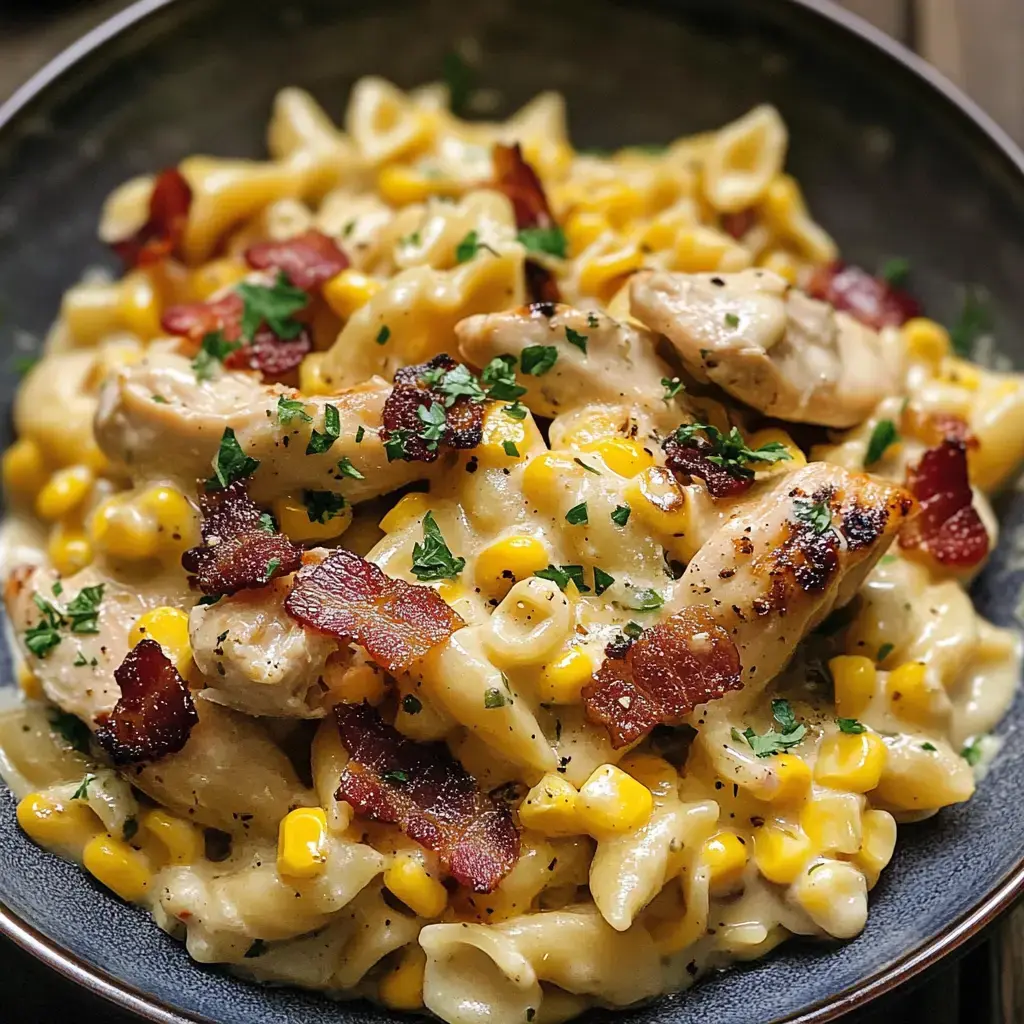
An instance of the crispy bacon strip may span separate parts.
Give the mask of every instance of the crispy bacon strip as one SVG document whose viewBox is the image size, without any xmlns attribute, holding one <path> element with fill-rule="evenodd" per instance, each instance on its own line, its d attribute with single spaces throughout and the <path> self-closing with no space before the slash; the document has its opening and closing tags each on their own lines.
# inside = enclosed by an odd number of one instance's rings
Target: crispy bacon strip
<svg viewBox="0 0 1024 1024">
<path fill-rule="evenodd" d="M 693 476 L 702 479 L 710 495 L 715 498 L 732 497 L 746 492 L 753 484 L 754 477 L 733 476 L 726 468 L 711 461 L 708 456 L 714 452 L 714 445 L 706 438 L 696 435 L 681 443 L 673 433 L 662 445 L 666 455 L 666 466 L 688 483 Z"/>
<path fill-rule="evenodd" d="M 256 244 L 245 251 L 245 258 L 250 267 L 259 270 L 271 270 L 283 272 L 294 286 L 309 292 L 315 292 L 323 284 L 349 266 L 349 260 L 332 238 L 315 229 L 310 229 L 304 233 L 281 242 L 269 241 Z"/>
<path fill-rule="evenodd" d="M 402 457 L 404 461 L 434 462 L 438 457 L 442 446 L 462 450 L 476 447 L 481 442 L 484 404 L 461 396 L 449 407 L 445 409 L 446 426 L 440 438 L 432 442 L 421 436 L 427 425 L 420 412 L 421 408 L 426 413 L 437 404 L 444 408 L 445 396 L 435 385 L 424 380 L 424 375 L 432 372 L 433 377 L 453 369 L 458 365 L 449 355 L 440 354 L 427 363 L 400 368 L 395 374 L 394 387 L 383 408 L 381 437 L 385 442 L 401 430 L 404 440 Z"/>
<path fill-rule="evenodd" d="M 305 625 L 327 633 L 345 642 L 352 641 L 362 646 L 377 664 L 392 673 L 403 671 L 465 624 L 433 589 L 386 576 L 378 566 L 347 550 L 337 549 L 317 565 L 305 567 L 299 574 L 285 603 L 288 613 Z"/>
<path fill-rule="evenodd" d="M 111 247 L 128 267 L 143 267 L 157 263 L 165 258 L 179 254 L 179 248 L 185 232 L 192 199 L 192 191 L 187 181 L 177 168 L 167 168 L 156 177 L 150 199 L 148 220 L 137 232 L 128 238 L 112 243 Z"/>
<path fill-rule="evenodd" d="M 359 815 L 378 821 L 397 824 L 410 839 L 439 854 L 441 865 L 455 880 L 479 893 L 491 892 L 518 861 L 521 841 L 509 810 L 480 791 L 475 780 L 451 754 L 444 743 L 415 743 L 384 722 L 371 705 L 338 704 L 334 710 L 343 743 L 351 758 L 342 775 L 335 798 L 349 802 Z"/>
<path fill-rule="evenodd" d="M 97 718 L 96 739 L 117 765 L 153 761 L 183 749 L 198 717 L 189 689 L 158 643 L 151 639 L 144 639 L 131 649 L 113 675 L 122 693 L 111 713 Z"/>
<path fill-rule="evenodd" d="M 920 502 L 920 513 L 900 529 L 899 542 L 902 549 L 924 551 L 943 566 L 956 569 L 972 567 L 980 563 L 988 553 L 989 541 L 988 533 L 974 505 L 968 476 L 967 455 L 968 442 L 949 436 L 940 445 L 925 452 L 917 466 L 907 471 L 907 487 Z"/>
<path fill-rule="evenodd" d="M 739 653 L 727 630 L 717 623 L 706 607 L 686 608 L 647 630 L 620 656 L 607 658 L 590 683 L 583 688 L 584 705 L 589 720 L 606 726 L 615 749 L 634 742 L 659 724 L 678 724 L 699 705 L 722 697 L 727 692 L 742 687 Z"/>
<path fill-rule="evenodd" d="M 267 520 L 261 520 L 261 511 L 247 494 L 245 481 L 240 480 L 219 491 L 200 493 L 199 503 L 203 516 L 201 529 L 204 543 L 185 552 L 180 561 L 190 576 L 191 584 L 211 596 L 230 595 L 240 590 L 262 587 L 272 579 L 296 571 L 301 563 L 302 550 L 276 529 L 267 529 Z"/>
<path fill-rule="evenodd" d="M 805 290 L 813 297 L 828 302 L 837 309 L 847 312 L 862 323 L 877 330 L 887 326 L 898 326 L 921 313 L 919 304 L 909 293 L 894 287 L 884 280 L 871 275 L 860 267 L 837 262 L 814 270 Z"/>
</svg>

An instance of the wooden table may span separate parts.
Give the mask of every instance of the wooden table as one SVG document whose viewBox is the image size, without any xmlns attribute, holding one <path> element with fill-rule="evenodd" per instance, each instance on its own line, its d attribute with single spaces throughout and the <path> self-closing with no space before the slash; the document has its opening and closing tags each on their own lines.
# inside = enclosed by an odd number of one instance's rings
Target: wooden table
<svg viewBox="0 0 1024 1024">
<path fill-rule="evenodd" d="M 963 88 L 1019 141 L 1024 144 L 1024 0 L 839 0 L 843 5 L 923 55 Z M 1024 1020 L 1024 905 L 997 927 L 985 948 L 970 955 L 961 971 L 938 970 L 919 991 L 903 996 L 867 1016 L 872 1024 L 918 1024 L 1022 1024 Z M 11 19 L 0 2 L 0 100 L 54 54 L 95 24 L 126 5 L 125 0 L 98 0 L 40 18 L 38 12 L 23 20 Z M 0 948 L 5 984 L 0 996 L 0 1009 L 13 1010 L 16 999 L 19 1019 L 30 1022 L 70 1017 L 66 1012 L 76 998 L 69 986 L 51 977 L 47 970 L 3 943 Z M 128 1019 L 88 999 L 77 1003 L 73 1017 L 83 1024 L 117 1024 Z"/>
</svg>

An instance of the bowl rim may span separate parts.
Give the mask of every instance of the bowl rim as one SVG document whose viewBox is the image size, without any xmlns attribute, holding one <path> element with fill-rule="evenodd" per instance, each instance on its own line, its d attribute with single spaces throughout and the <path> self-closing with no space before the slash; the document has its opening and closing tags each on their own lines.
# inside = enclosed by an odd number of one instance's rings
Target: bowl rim
<svg viewBox="0 0 1024 1024">
<path fill-rule="evenodd" d="M 869 976 L 860 984 L 837 993 L 802 1012 L 774 1020 L 771 1024 L 826 1024 L 851 1011 L 860 1008 L 916 976 L 975 937 L 1024 896 L 1024 852 L 1018 862 L 986 896 L 939 935 L 927 940 Z M 801 8 L 809 15 L 836 25 L 909 71 L 928 86 L 985 136 L 1018 173 L 1024 176 L 1024 151 L 988 113 L 933 65 L 859 15 L 839 6 L 834 0 L 776 0 Z M 82 988 L 155 1024 L 217 1024 L 209 1017 L 178 1011 L 77 957 L 0 904 L 0 934 Z M 0 134 L 65 75 L 112 40 L 180 0 L 136 0 L 64 48 L 0 104 Z"/>
</svg>

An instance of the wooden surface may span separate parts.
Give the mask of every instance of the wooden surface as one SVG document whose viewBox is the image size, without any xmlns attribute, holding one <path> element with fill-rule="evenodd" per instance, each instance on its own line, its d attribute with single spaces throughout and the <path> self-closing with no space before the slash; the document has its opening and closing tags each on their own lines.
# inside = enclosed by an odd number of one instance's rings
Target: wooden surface
<svg viewBox="0 0 1024 1024">
<path fill-rule="evenodd" d="M 1024 143 L 1024 0 L 842 0 L 842 5 L 916 50 L 962 87 L 1018 141 Z M 1024 1020 L 1024 909 L 1020 908 L 998 927 L 986 951 L 972 954 L 959 972 L 939 969 L 922 990 L 871 1016 L 879 1024 L 894 1024 L 901 1019 L 939 1024 L 1021 1024 Z M 0 100 L 50 57 L 91 26 L 125 5 L 124 0 L 94 0 L 40 16 L 38 6 L 27 5 L 32 17 L 12 20 L 0 0 Z M 27 1003 L 18 1002 L 19 1017 L 28 1022 L 49 1020 L 46 1007 L 70 1006 L 68 991 L 60 981 L 51 981 L 44 968 L 0 944 L 0 959 L 7 977 L 25 984 L 11 986 L 24 992 Z M 67 1019 L 113 1023 L 123 1017 L 101 1009 L 93 1018 L 89 1000 Z M 962 976 L 976 981 L 978 974 L 992 969 L 991 1001 L 972 984 L 966 999 Z M 6 1001 L 11 989 L 5 985 L 6 993 L 0 994 L 0 1009 L 14 1010 L 14 1004 Z M 47 985 L 56 990 L 54 1002 L 45 1002 Z"/>
</svg>

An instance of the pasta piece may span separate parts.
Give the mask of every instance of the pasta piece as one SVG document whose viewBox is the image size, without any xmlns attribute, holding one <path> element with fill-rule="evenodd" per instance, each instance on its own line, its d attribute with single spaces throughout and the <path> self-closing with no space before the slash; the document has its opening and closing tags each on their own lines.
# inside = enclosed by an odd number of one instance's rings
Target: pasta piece
<svg viewBox="0 0 1024 1024">
<path fill-rule="evenodd" d="M 715 133 L 703 156 L 702 176 L 704 196 L 718 210 L 729 213 L 737 212 L 753 205 L 766 191 L 770 183 L 782 169 L 789 135 L 776 109 L 768 105 L 761 105 Z"/>
</svg>

